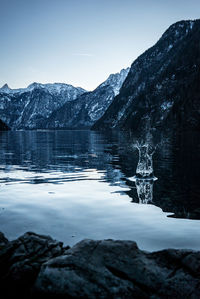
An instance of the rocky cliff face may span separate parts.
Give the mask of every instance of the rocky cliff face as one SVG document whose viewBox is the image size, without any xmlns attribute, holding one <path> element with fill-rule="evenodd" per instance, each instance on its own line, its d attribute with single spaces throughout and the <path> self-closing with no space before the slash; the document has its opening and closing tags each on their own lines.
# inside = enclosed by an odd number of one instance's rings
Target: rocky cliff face
<svg viewBox="0 0 200 299">
<path fill-rule="evenodd" d="M 81 88 L 76 88 L 70 85 L 57 83 L 53 84 L 44 84 L 34 83 L 23 89 L 10 89 L 6 83 L 1 89 L 0 87 L 0 117 L 7 125 L 13 129 L 31 129 L 40 127 L 40 124 L 43 119 L 48 117 L 52 112 L 60 107 L 66 103 L 74 100 L 80 95 L 87 91 Z"/>
<path fill-rule="evenodd" d="M 59 128 L 88 128 L 92 126 L 104 113 L 111 103 L 114 97 L 118 94 L 121 87 L 129 71 L 129 68 L 123 69 L 118 73 L 110 75 L 107 80 L 97 87 L 94 91 L 86 93 L 78 97 L 75 101 L 66 103 L 61 107 L 53 112 L 42 124 L 42 128 L 52 128 L 50 129 Z"/>
<path fill-rule="evenodd" d="M 183 21 L 173 24 L 153 47 L 149 49 L 133 62 L 129 73 L 122 87 L 118 96 L 116 96 L 112 103 L 101 119 L 94 125 L 94 129 L 119 128 L 136 130 L 140 131 L 145 127 L 168 127 L 181 129 L 190 128 L 200 128 L 200 86 L 199 82 L 200 74 L 200 20 L 194 21 Z"/>
</svg>

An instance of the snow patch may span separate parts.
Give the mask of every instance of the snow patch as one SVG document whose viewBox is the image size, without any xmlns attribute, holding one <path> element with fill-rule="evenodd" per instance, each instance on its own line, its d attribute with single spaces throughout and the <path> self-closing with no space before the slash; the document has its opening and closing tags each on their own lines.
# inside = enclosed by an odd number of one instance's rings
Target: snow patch
<svg viewBox="0 0 200 299">
<path fill-rule="evenodd" d="M 174 45 L 170 44 L 167 49 L 167 51 L 169 51 L 174 47 L 172 46 Z"/>
<path fill-rule="evenodd" d="M 167 101 L 163 102 L 163 104 L 161 105 L 161 109 L 164 111 L 169 109 L 173 106 L 173 102 L 168 102 Z"/>
<path fill-rule="evenodd" d="M 54 95 L 58 95 L 65 92 L 72 92 L 76 89 L 79 93 L 83 93 L 87 91 L 79 87 L 77 87 L 77 88 L 71 85 L 63 83 L 46 83 L 48 84 L 37 83 L 35 82 L 31 84 L 26 88 L 13 89 L 9 88 L 7 84 L 5 84 L 1 89 L 0 87 L 0 92 L 2 92 L 8 94 L 22 93 L 26 92 L 30 92 L 34 90 L 35 89 L 42 89 Z M 77 96 L 76 94 L 75 96 Z"/>
<path fill-rule="evenodd" d="M 113 74 L 110 75 L 107 80 L 102 83 L 98 88 L 101 87 L 108 85 L 112 87 L 114 92 L 115 97 L 117 95 L 118 95 L 122 85 L 126 78 L 130 69 L 131 68 L 126 68 L 128 69 L 122 69 L 119 73 Z"/>
</svg>

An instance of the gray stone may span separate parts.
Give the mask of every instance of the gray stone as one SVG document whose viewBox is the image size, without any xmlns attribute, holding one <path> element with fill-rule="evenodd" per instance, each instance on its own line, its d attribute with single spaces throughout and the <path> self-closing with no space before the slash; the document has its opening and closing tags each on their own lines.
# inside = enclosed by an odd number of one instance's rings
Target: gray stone
<svg viewBox="0 0 200 299">
<path fill-rule="evenodd" d="M 154 253 L 149 253 L 139 250 L 135 242 L 129 241 L 120 241 L 108 240 L 100 241 L 84 240 L 66 252 L 66 254 L 53 259 L 43 265 L 36 281 L 34 290 L 36 294 L 43 294 L 44 296 L 53 295 L 56 297 L 63 296 L 75 298 L 200 298 L 199 272 L 198 268 L 200 264 L 198 252 L 194 252 L 181 250 L 165 250 Z M 195 267 L 191 270 L 186 264 L 186 260 L 190 258 L 189 264 L 196 263 Z"/>
<path fill-rule="evenodd" d="M 0 251 L 0 283 L 1 289 L 5 294 L 5 298 L 8 298 L 14 294 L 18 293 L 22 293 L 28 296 L 30 289 L 34 282 L 37 276 L 40 269 L 41 265 L 50 259 L 64 253 L 64 250 L 61 242 L 58 242 L 47 236 L 38 235 L 32 232 L 28 232 L 18 239 L 11 242 L 7 242 L 4 247 Z"/>
<path fill-rule="evenodd" d="M 0 232 L 0 249 L 1 249 L 7 244 L 8 244 L 9 241 L 8 240 L 4 235 L 4 234 Z"/>
<path fill-rule="evenodd" d="M 154 299 L 163 298 L 200 298 L 200 252 L 188 250 L 181 250 L 169 249 L 151 253 L 140 250 L 135 242 L 131 241 L 109 240 L 102 240 L 98 241 L 90 240 L 83 240 L 71 248 L 67 247 L 48 236 L 44 236 L 33 233 L 27 233 L 15 240 L 10 242 L 5 238 L 3 234 L 0 234 L 0 265 L 0 295 L 2 299 L 18 297 L 25 298 L 109 298 L 150 298 Z"/>
</svg>

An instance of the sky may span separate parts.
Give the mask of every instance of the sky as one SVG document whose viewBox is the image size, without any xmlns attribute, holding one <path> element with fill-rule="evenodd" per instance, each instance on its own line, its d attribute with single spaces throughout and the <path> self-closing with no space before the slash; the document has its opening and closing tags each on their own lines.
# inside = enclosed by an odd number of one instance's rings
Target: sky
<svg viewBox="0 0 200 299">
<path fill-rule="evenodd" d="M 177 21 L 200 18 L 200 0 L 87 0 L 0 0 L 0 87 L 6 83 L 12 88 L 24 88 L 33 82 L 48 83 L 60 82 L 82 87 L 88 90 L 92 90 L 105 80 L 111 73 L 116 73 L 127 67 L 141 54 L 155 43 L 169 26 Z"/>
</svg>

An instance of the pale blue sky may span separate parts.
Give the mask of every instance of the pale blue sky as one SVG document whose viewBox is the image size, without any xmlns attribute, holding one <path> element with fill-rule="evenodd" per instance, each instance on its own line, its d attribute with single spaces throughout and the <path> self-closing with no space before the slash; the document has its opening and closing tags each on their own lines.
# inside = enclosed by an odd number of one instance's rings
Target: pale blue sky
<svg viewBox="0 0 200 299">
<path fill-rule="evenodd" d="M 91 90 L 105 80 L 109 74 L 117 72 L 131 65 L 134 60 L 148 48 L 154 44 L 171 24 L 179 20 L 200 18 L 200 0 L 87 0 L 0 0 L 0 86 L 6 83 L 12 88 L 24 87 L 33 82 L 49 83 L 62 82 L 85 88 Z"/>
</svg>

